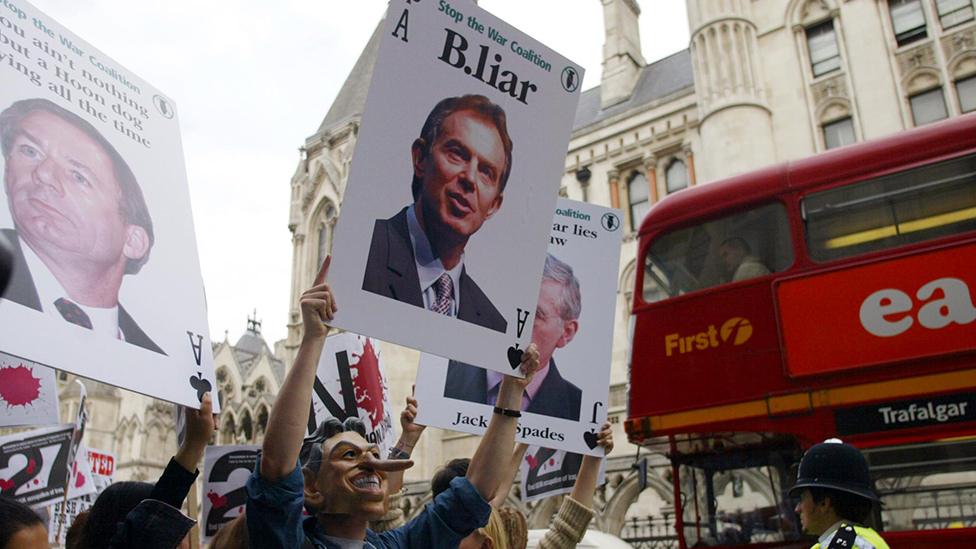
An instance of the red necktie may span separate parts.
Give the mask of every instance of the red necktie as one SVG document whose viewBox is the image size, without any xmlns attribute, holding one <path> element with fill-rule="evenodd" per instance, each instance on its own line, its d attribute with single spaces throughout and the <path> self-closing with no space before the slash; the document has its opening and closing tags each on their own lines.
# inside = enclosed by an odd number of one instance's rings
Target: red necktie
<svg viewBox="0 0 976 549">
<path fill-rule="evenodd" d="M 90 317 L 76 304 L 65 298 L 60 298 L 53 302 L 58 311 L 66 321 L 91 330 L 93 327 Z"/>
</svg>

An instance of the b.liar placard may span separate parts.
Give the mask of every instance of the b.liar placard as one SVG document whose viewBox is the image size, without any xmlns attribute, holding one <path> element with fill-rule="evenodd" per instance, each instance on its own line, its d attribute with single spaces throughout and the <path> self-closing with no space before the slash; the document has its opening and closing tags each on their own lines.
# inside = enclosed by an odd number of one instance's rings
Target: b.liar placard
<svg viewBox="0 0 976 549">
<path fill-rule="evenodd" d="M 606 417 L 621 238 L 621 218 L 618 210 L 560 198 L 553 217 L 542 281 L 537 300 L 536 317 L 531 336 L 540 353 L 541 368 L 527 388 L 516 440 L 532 445 L 602 456 L 596 434 Z M 487 426 L 502 375 L 460 362 L 423 354 L 415 387 L 419 406 L 417 423 L 482 435 Z"/>
<path fill-rule="evenodd" d="M 335 235 L 329 281 L 337 299 L 336 327 L 510 374 L 519 366 L 521 353 L 529 343 L 550 212 L 554 206 L 580 91 L 582 68 L 471 2 L 393 0 L 382 26 L 381 40 Z"/>
</svg>

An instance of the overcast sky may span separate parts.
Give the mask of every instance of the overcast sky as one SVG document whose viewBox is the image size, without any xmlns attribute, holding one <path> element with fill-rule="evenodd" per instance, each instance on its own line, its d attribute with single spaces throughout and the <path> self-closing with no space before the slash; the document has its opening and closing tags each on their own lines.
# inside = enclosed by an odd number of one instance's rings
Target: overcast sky
<svg viewBox="0 0 976 549">
<path fill-rule="evenodd" d="M 196 233 L 208 299 L 211 338 L 222 341 L 226 329 L 233 343 L 245 329 L 247 316 L 256 308 L 269 344 L 286 335 L 292 249 L 287 225 L 291 177 L 298 163 L 298 147 L 316 130 L 388 4 L 381 0 L 280 0 L 272 3 L 249 0 L 208 0 L 201 2 L 151 0 L 33 0 L 41 10 L 175 100 L 179 109 Z M 481 0 L 481 6 L 586 68 L 584 89 L 599 85 L 603 37 L 601 0 Z M 684 0 L 642 0 L 641 35 L 645 60 L 654 61 L 687 47 L 688 33 Z"/>
</svg>

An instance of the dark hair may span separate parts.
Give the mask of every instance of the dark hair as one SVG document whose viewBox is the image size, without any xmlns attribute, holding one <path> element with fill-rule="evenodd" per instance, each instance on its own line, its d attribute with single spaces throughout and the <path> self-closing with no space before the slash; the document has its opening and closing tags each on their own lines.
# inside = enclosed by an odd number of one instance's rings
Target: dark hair
<svg viewBox="0 0 976 549">
<path fill-rule="evenodd" d="M 435 473 L 431 481 L 431 486 L 433 497 L 448 489 L 452 480 L 457 477 L 466 476 L 470 462 L 470 458 L 455 458 L 450 461 Z"/>
<path fill-rule="evenodd" d="M 462 111 L 471 111 L 492 121 L 497 129 L 503 145 L 506 163 L 499 180 L 500 187 L 499 194 L 504 191 L 512 166 L 512 156 L 513 144 L 507 130 L 507 120 L 504 110 L 484 96 L 472 94 L 463 96 L 446 98 L 438 102 L 429 114 L 422 128 L 421 133 L 415 144 L 421 143 L 423 158 L 429 154 L 432 146 L 442 129 L 444 121 L 452 114 Z M 414 201 L 419 197 L 422 182 L 414 175 L 411 188 Z"/>
<path fill-rule="evenodd" d="M 141 258 L 136 259 L 128 258 L 125 268 L 125 274 L 136 274 L 149 259 L 149 254 L 154 242 L 153 223 L 141 189 L 135 176 L 128 164 L 110 142 L 88 121 L 46 99 L 35 98 L 17 101 L 0 113 L 0 147 L 5 158 L 9 158 L 13 143 L 20 131 L 22 121 L 33 112 L 44 111 L 60 118 L 76 127 L 98 143 L 111 159 L 115 176 L 119 183 L 121 194 L 119 205 L 119 211 L 125 223 L 142 227 L 146 231 L 149 245 L 147 251 Z"/>
<path fill-rule="evenodd" d="M 81 534 L 77 547 L 84 549 L 92 549 L 105 546 L 115 534 L 118 524 L 124 521 L 126 516 L 142 501 L 149 498 L 154 486 L 149 483 L 128 481 L 114 483 L 107 487 L 98 497 L 89 512 L 89 516 Z"/>
<path fill-rule="evenodd" d="M 751 247 L 745 239 L 737 236 L 733 236 L 724 240 L 719 247 L 723 247 L 728 246 L 739 250 L 743 252 L 747 255 L 752 252 Z"/>
<path fill-rule="evenodd" d="M 809 490 L 812 498 L 815 503 L 822 503 L 824 499 L 829 498 L 831 506 L 840 518 L 860 524 L 864 524 L 870 516 L 873 509 L 873 502 L 867 498 L 848 492 L 824 488 L 810 487 Z"/>
<path fill-rule="evenodd" d="M 90 512 L 89 510 L 85 510 L 77 514 L 65 535 L 65 549 L 77 549 L 81 547 L 80 541 L 83 531 L 88 519 Z"/>
<path fill-rule="evenodd" d="M 5 548 L 12 537 L 18 532 L 24 529 L 33 527 L 37 525 L 45 526 L 40 517 L 29 507 L 10 498 L 4 497 L 0 497 L 0 549 Z"/>
<path fill-rule="evenodd" d="M 299 458 L 303 468 L 317 474 L 321 466 L 323 457 L 322 450 L 322 444 L 327 440 L 338 434 L 345 432 L 356 432 L 366 439 L 366 431 L 364 423 L 357 417 L 350 417 L 341 422 L 333 417 L 321 422 L 313 434 L 304 439 Z"/>
</svg>

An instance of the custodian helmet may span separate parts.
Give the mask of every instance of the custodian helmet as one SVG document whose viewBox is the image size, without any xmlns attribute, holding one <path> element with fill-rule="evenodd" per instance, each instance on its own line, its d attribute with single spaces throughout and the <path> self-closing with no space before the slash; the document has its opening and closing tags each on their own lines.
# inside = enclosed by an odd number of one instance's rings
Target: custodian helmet
<svg viewBox="0 0 976 549">
<path fill-rule="evenodd" d="M 823 488 L 847 492 L 874 501 L 880 501 L 873 489 L 866 459 L 858 449 L 837 439 L 830 439 L 822 443 L 812 446 L 803 456 L 800 462 L 797 481 L 789 492 L 791 496 L 804 488 Z"/>
</svg>

